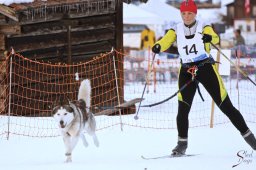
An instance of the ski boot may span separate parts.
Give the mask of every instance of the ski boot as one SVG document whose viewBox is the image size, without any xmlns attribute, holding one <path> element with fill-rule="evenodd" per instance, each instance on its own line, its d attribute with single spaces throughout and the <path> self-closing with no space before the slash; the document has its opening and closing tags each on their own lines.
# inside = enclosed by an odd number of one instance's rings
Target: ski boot
<svg viewBox="0 0 256 170">
<path fill-rule="evenodd" d="M 243 134 L 242 135 L 243 137 L 248 144 L 255 150 L 256 150 L 256 140 L 254 135 L 249 129 Z"/>
<path fill-rule="evenodd" d="M 178 140 L 177 145 L 172 151 L 172 155 L 184 155 L 186 151 L 188 143 L 188 139 L 187 138 L 183 138 L 179 137 Z"/>
</svg>

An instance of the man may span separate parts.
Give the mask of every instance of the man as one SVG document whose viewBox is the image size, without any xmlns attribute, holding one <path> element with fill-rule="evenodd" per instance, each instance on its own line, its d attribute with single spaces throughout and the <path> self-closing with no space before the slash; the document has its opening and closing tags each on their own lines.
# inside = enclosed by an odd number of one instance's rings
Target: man
<svg viewBox="0 0 256 170">
<path fill-rule="evenodd" d="M 148 48 L 152 48 L 156 40 L 155 36 L 155 32 L 154 31 L 149 29 L 150 28 L 146 26 L 144 30 L 141 33 L 141 38 L 140 49 L 143 50 L 148 50 Z"/>
<path fill-rule="evenodd" d="M 256 151 L 256 140 L 253 134 L 247 126 L 245 120 L 241 114 L 232 104 L 223 83 L 222 79 L 218 73 L 216 67 L 215 62 L 210 55 L 210 43 L 216 44 L 219 42 L 219 38 L 210 25 L 203 24 L 201 21 L 196 20 L 197 6 L 193 0 L 182 1 L 180 6 L 180 10 L 183 22 L 176 25 L 174 28 L 170 29 L 162 39 L 156 42 L 152 49 L 153 53 L 157 53 L 164 51 L 176 41 L 181 60 L 181 68 L 180 68 L 178 84 L 180 89 L 191 80 L 193 81 L 178 94 L 178 111 L 177 118 L 178 140 L 177 146 L 172 151 L 173 155 L 185 154 L 188 144 L 188 134 L 189 122 L 188 117 L 195 93 L 196 93 L 196 89 L 200 90 L 198 85 L 199 81 L 206 89 L 222 112 L 225 113 L 232 123 L 239 131 L 249 145 Z"/>
<path fill-rule="evenodd" d="M 245 41 L 242 35 L 241 36 L 241 32 L 240 29 L 237 29 L 234 31 L 235 35 L 235 46 L 241 45 L 245 45 Z"/>
<path fill-rule="evenodd" d="M 234 47 L 236 54 L 235 52 L 236 56 L 237 57 L 244 57 L 242 56 L 246 55 L 245 41 L 243 36 L 241 35 L 241 31 L 240 29 L 236 29 L 234 32 L 235 36 L 234 42 L 235 48 Z"/>
</svg>

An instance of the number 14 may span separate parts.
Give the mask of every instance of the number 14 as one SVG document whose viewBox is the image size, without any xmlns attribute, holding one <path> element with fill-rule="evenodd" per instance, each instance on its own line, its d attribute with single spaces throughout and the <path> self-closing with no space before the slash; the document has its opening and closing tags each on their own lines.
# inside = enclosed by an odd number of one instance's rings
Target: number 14
<svg viewBox="0 0 256 170">
<path fill-rule="evenodd" d="M 185 49 L 187 55 L 189 55 L 189 53 L 193 53 L 197 54 L 199 52 L 196 50 L 196 46 L 194 43 L 188 51 L 188 45 L 187 45 L 184 47 L 182 48 Z"/>
</svg>

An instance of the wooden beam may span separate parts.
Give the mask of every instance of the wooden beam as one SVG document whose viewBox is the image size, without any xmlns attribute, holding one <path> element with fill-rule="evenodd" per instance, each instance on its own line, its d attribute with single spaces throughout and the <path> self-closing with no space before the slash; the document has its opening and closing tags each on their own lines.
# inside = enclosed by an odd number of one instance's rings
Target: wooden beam
<svg viewBox="0 0 256 170">
<path fill-rule="evenodd" d="M 42 29 L 40 30 L 34 31 L 28 32 L 30 33 L 25 33 L 18 35 L 12 36 L 12 38 L 19 37 L 31 37 L 43 35 L 51 35 L 56 34 L 65 33 L 68 31 L 65 29 L 49 31 L 46 31 Z M 114 26 L 112 25 L 99 25 L 91 28 L 78 27 L 80 28 L 72 28 L 71 31 L 72 33 L 79 32 L 84 32 L 89 31 L 87 32 L 94 31 L 98 30 L 99 31 L 114 30 Z M 1 27 L 0 25 L 0 31 L 1 29 L 2 25 Z M 22 27 L 23 29 L 24 31 L 24 27 Z M 12 27 L 14 26 L 9 26 Z"/>
<path fill-rule="evenodd" d="M 0 33 L 7 35 L 20 35 L 21 33 L 21 26 L 19 25 L 1 25 L 0 28 Z"/>
<path fill-rule="evenodd" d="M 116 30 L 116 38 L 115 36 L 116 42 L 114 49 L 115 47 L 115 49 L 123 51 L 123 1 L 121 0 L 117 0 L 116 5 L 116 11 L 117 9 L 115 21 L 116 28 L 115 32 Z"/>
<path fill-rule="evenodd" d="M 5 50 L 5 35 L 0 33 L 0 50 Z"/>
<path fill-rule="evenodd" d="M 19 20 L 17 16 L 16 15 L 15 11 L 8 7 L 4 5 L 0 4 L 0 13 L 12 19 L 13 20 L 18 22 Z"/>
</svg>

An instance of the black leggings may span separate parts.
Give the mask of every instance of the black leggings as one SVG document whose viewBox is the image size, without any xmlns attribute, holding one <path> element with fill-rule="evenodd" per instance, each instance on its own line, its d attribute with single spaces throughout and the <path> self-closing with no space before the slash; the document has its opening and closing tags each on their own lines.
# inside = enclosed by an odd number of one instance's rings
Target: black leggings
<svg viewBox="0 0 256 170">
<path fill-rule="evenodd" d="M 202 66 L 198 67 L 197 75 L 196 76 L 196 80 L 202 84 L 220 109 L 230 120 L 235 127 L 243 134 L 248 130 L 248 128 L 244 119 L 240 112 L 233 106 L 223 84 L 223 82 L 221 78 L 216 70 L 216 64 L 207 63 Z M 188 137 L 189 120 L 188 119 L 189 112 L 191 108 L 192 102 L 197 88 L 196 81 L 191 82 L 185 89 L 178 94 L 179 101 L 178 102 L 178 108 L 177 123 L 178 133 L 179 137 L 183 137 L 184 138 Z M 192 76 L 191 74 L 187 72 L 188 68 L 182 66 L 180 70 L 179 77 L 179 89 L 185 84 L 191 80 Z M 198 64 L 197 62 L 193 64 Z"/>
</svg>

